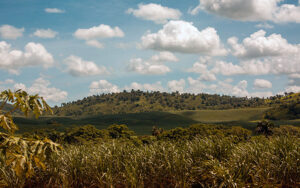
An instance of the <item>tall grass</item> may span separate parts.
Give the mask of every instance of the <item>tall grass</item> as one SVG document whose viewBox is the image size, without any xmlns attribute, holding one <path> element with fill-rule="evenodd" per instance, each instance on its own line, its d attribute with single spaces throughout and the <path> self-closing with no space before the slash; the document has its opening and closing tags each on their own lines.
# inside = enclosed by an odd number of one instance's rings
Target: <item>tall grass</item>
<svg viewBox="0 0 300 188">
<path fill-rule="evenodd" d="M 300 139 L 296 137 L 286 136 L 265 138 L 264 136 L 256 136 L 247 141 L 236 143 L 236 139 L 232 137 L 224 137 L 211 136 L 207 137 L 196 137 L 194 140 L 177 142 L 173 141 L 157 141 L 147 145 L 121 140 L 109 140 L 96 145 L 84 145 L 78 146 L 72 145 L 66 146 L 63 152 L 59 155 L 54 155 L 48 163 L 46 171 L 37 171 L 37 175 L 30 179 L 20 179 L 16 178 L 11 170 L 1 163 L 0 174 L 0 182 L 6 182 L 7 186 L 14 187 L 130 187 L 190 187 L 194 186 L 201 187 L 260 187 L 264 185 L 275 186 L 288 186 L 293 187 L 300 186 Z"/>
</svg>

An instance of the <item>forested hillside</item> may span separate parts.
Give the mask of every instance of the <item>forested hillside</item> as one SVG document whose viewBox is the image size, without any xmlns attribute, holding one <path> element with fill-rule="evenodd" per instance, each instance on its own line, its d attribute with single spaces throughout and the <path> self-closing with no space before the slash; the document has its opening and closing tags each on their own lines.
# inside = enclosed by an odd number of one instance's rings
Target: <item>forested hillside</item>
<svg viewBox="0 0 300 188">
<path fill-rule="evenodd" d="M 288 119 L 300 119 L 300 93 L 292 93 L 290 94 L 285 94 L 287 95 L 281 97 L 271 98 L 271 100 L 267 100 L 265 101 L 273 106 L 273 108 L 272 108 L 266 112 L 265 117 L 267 119 L 275 120 Z"/>
<path fill-rule="evenodd" d="M 14 106 L 10 104 L 6 104 L 4 105 L 2 104 L 4 103 L 0 102 L 0 106 L 2 106 L 3 105 L 3 108 L 2 111 L 7 112 L 12 110 L 13 108 L 14 110 Z M 21 115 L 21 111 L 17 109 L 16 108 L 13 112 L 14 115 Z"/>
<path fill-rule="evenodd" d="M 0 101 L 0 106 L 4 105 L 3 106 L 3 110 L 2 108 L 3 111 L 8 111 L 14 108 L 13 105 L 9 104 L 5 104 L 5 105 L 1 102 Z"/>
<path fill-rule="evenodd" d="M 264 99 L 258 98 L 235 97 L 229 96 L 205 94 L 189 94 L 187 93 L 181 94 L 177 92 L 170 93 L 134 91 L 129 92 L 125 91 L 118 93 L 96 95 L 84 98 L 80 100 L 62 104 L 61 107 L 54 107 L 54 114 L 61 116 L 76 116 L 87 115 L 110 114 L 135 113 L 140 112 L 163 111 L 193 110 L 208 109 L 225 109 L 249 107 L 256 107 L 265 105 Z"/>
</svg>

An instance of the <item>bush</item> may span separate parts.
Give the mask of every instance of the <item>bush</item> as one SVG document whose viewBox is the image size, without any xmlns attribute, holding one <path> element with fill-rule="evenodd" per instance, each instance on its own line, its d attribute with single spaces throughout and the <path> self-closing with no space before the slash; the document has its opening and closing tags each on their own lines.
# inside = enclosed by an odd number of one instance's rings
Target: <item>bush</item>
<svg viewBox="0 0 300 188">
<path fill-rule="evenodd" d="M 108 133 L 110 137 L 115 139 L 118 138 L 130 138 L 130 136 L 134 135 L 134 132 L 130 130 L 127 126 L 122 124 L 123 125 L 112 125 L 107 128 Z"/>
<path fill-rule="evenodd" d="M 81 126 L 70 129 L 66 131 L 63 141 L 70 144 L 82 144 L 86 142 L 95 142 L 99 141 L 104 138 L 108 138 L 109 133 L 105 130 L 99 130 L 92 125 L 84 125 L 86 126 Z"/>
<path fill-rule="evenodd" d="M 195 138 L 196 137 L 206 137 L 214 135 L 221 137 L 228 136 L 234 137 L 237 143 L 238 142 L 248 140 L 251 136 L 251 131 L 248 130 L 241 127 L 227 127 L 220 125 L 195 124 L 187 128 L 181 128 L 181 127 L 164 131 L 157 136 L 158 139 L 182 140 L 186 140 L 186 139 L 190 140 Z"/>
<path fill-rule="evenodd" d="M 188 134 L 188 130 L 184 128 L 178 127 L 179 128 L 175 128 L 167 131 L 162 132 L 159 136 L 159 139 L 165 139 L 178 140 L 182 140 L 187 139 L 191 136 Z"/>
<path fill-rule="evenodd" d="M 289 136 L 294 136 L 300 138 L 300 127 L 297 127 L 289 125 L 282 125 L 282 126 L 274 128 L 273 130 L 273 134 L 276 136 L 282 136 L 280 135 Z"/>
</svg>

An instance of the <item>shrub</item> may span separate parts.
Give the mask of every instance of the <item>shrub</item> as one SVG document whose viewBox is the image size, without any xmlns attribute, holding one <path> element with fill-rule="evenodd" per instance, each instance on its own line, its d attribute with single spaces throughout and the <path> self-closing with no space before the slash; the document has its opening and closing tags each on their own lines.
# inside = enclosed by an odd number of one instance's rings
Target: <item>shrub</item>
<svg viewBox="0 0 300 188">
<path fill-rule="evenodd" d="M 282 136 L 280 135 L 290 136 L 294 136 L 300 138 L 300 127 L 297 127 L 289 125 L 282 125 L 282 126 L 274 128 L 273 130 L 273 134 L 276 136 Z"/>
<path fill-rule="evenodd" d="M 127 126 L 122 124 L 123 125 L 112 125 L 107 128 L 108 133 L 110 137 L 115 139 L 118 138 L 130 138 L 130 136 L 134 135 L 134 132 L 130 130 Z"/>
<path fill-rule="evenodd" d="M 273 134 L 273 130 L 272 129 L 274 128 L 274 124 L 273 123 L 266 120 L 265 120 L 258 122 L 257 125 L 255 132 L 259 134 L 263 134 L 267 137 Z"/>
<path fill-rule="evenodd" d="M 82 144 L 88 142 L 96 142 L 104 138 L 108 138 L 109 133 L 105 130 L 99 130 L 92 125 L 86 125 L 84 126 L 80 126 L 67 130 L 64 136 L 63 141 L 70 144 Z"/>
</svg>

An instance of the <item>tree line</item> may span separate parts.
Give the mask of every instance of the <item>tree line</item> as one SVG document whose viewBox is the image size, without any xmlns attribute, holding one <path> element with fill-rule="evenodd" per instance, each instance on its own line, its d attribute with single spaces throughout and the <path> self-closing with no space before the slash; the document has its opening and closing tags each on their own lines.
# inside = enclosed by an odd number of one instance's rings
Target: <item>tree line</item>
<svg viewBox="0 0 300 188">
<path fill-rule="evenodd" d="M 138 90 L 133 90 L 129 91 L 124 90 L 123 92 L 117 93 L 112 93 L 95 95 L 83 98 L 83 99 L 66 103 L 62 103 L 60 107 L 56 106 L 54 108 L 54 114 L 64 116 L 98 115 L 99 114 L 112 114 L 133 113 L 157 111 L 166 111 L 189 110 L 214 109 L 229 109 L 233 108 L 256 107 L 265 106 L 265 99 L 254 97 L 249 98 L 245 97 L 238 97 L 214 94 L 204 94 L 206 93 L 197 94 L 173 92 L 171 93 L 155 91 L 156 92 L 146 92 Z"/>
</svg>

